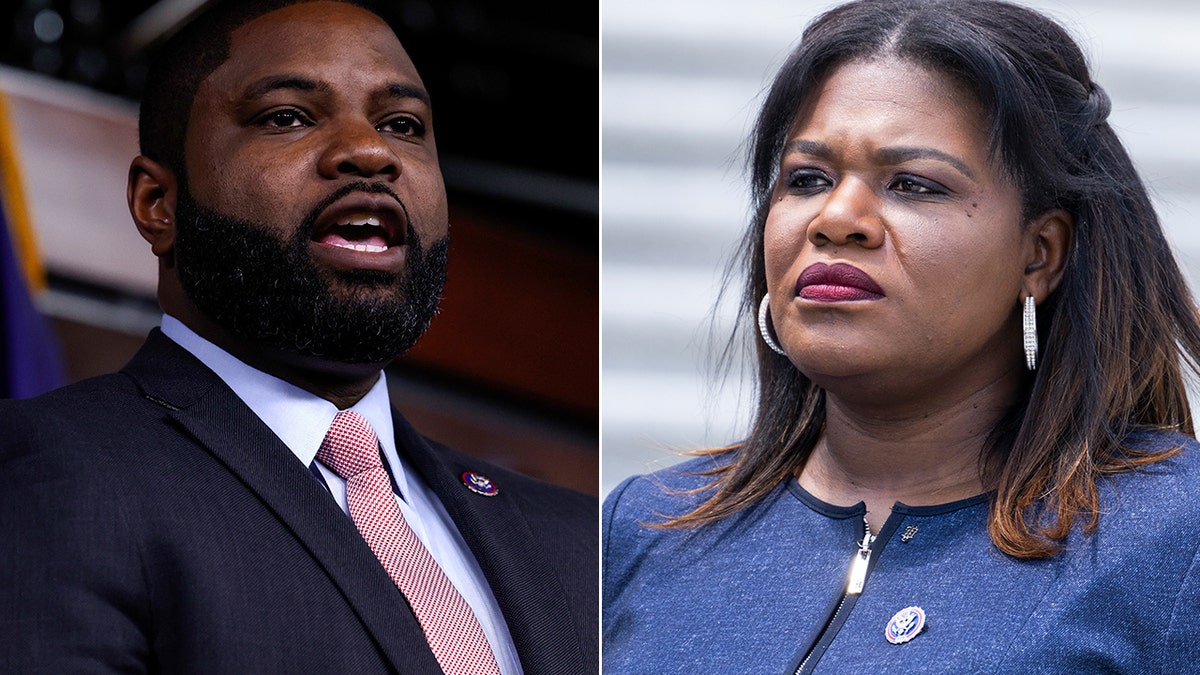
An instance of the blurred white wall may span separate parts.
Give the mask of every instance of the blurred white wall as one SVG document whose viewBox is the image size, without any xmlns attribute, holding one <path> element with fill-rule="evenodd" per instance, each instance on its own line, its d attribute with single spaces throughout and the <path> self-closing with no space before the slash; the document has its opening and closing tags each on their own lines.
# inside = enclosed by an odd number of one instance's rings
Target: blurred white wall
<svg viewBox="0 0 1200 675">
<path fill-rule="evenodd" d="M 89 89 L 9 67 L 0 67 L 0 89 L 9 99 L 17 132 L 22 172 L 32 218 L 47 267 L 55 272 L 114 287 L 122 291 L 153 296 L 157 281 L 157 267 L 132 222 L 125 199 L 128 167 L 137 153 L 137 105 Z"/>
<path fill-rule="evenodd" d="M 131 220 L 125 198 L 127 175 L 131 160 L 137 155 L 137 109 L 134 103 L 90 89 L 10 67 L 0 66 L 0 88 L 9 103 L 17 136 L 17 147 L 30 216 L 47 272 L 118 293 L 121 299 L 98 301 L 78 294 L 61 292 L 53 287 L 36 298 L 40 308 L 51 315 L 139 336 L 158 323 L 159 315 L 147 306 L 155 294 L 157 285 L 157 263 Z"/>
<path fill-rule="evenodd" d="M 746 221 L 747 205 L 741 149 L 761 92 L 810 19 L 835 3 L 806 0 L 746 0 L 736 3 L 665 0 L 604 0 L 602 7 L 602 359 L 602 494 L 626 477 L 680 460 L 675 451 L 737 441 L 748 417 L 753 391 L 736 371 L 722 381 L 711 371 L 716 352 L 731 327 L 729 305 L 713 311 L 724 267 Z M 1027 3 L 1064 22 L 1089 54 L 1096 79 L 1114 99 L 1113 123 L 1149 184 L 1170 237 L 1195 286 L 1200 270 L 1200 148 L 1200 3 L 1148 0 L 1134 4 L 1115 0 L 1067 1 L 1039 0 Z M 734 299 L 741 291 L 735 279 L 729 291 Z"/>
</svg>

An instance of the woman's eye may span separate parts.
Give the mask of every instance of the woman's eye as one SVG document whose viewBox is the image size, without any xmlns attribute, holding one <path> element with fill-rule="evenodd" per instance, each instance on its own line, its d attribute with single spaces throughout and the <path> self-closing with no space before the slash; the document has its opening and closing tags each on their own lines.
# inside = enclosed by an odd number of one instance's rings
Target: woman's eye
<svg viewBox="0 0 1200 675">
<path fill-rule="evenodd" d="M 424 135 L 425 131 L 424 125 L 416 119 L 405 116 L 390 119 L 378 125 L 377 130 L 384 132 L 388 132 L 404 136 L 414 136 L 419 137 Z"/>
<path fill-rule="evenodd" d="M 294 128 L 308 125 L 308 119 L 299 111 L 291 109 L 283 109 L 269 113 L 261 118 L 261 123 L 266 126 L 277 128 Z"/>
<path fill-rule="evenodd" d="M 789 177 L 788 187 L 795 190 L 808 191 L 815 190 L 826 187 L 832 184 L 830 178 L 821 171 L 810 169 L 801 169 L 792 172 Z"/>
<path fill-rule="evenodd" d="M 890 188 L 899 192 L 918 195 L 941 195 L 946 193 L 946 189 L 940 185 L 932 181 L 911 176 L 900 176 L 893 180 Z"/>
</svg>

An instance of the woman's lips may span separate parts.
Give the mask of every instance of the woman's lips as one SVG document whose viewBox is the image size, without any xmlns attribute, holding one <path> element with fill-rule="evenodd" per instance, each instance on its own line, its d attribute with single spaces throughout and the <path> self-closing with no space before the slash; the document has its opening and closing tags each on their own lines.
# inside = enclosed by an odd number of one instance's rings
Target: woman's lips
<svg viewBox="0 0 1200 675">
<path fill-rule="evenodd" d="M 816 263 L 803 270 L 795 285 L 797 297 L 817 302 L 840 302 L 877 300 L 887 297 L 882 288 L 865 272 L 849 264 L 841 263 L 830 265 L 823 263 Z"/>
</svg>

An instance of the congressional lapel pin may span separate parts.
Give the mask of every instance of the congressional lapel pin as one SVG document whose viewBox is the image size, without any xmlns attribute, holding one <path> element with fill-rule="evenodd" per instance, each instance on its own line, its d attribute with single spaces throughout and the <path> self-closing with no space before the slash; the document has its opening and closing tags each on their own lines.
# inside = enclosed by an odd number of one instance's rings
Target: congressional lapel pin
<svg viewBox="0 0 1200 675">
<path fill-rule="evenodd" d="M 926 617 L 924 610 L 916 606 L 911 606 L 897 612 L 888 622 L 885 633 L 888 642 L 898 645 L 908 642 L 917 636 L 925 627 Z"/>
<path fill-rule="evenodd" d="M 486 476 L 477 472 L 468 471 L 461 474 L 461 478 L 463 482 L 469 489 L 478 494 L 490 497 L 498 495 L 498 488 L 494 482 Z"/>
</svg>

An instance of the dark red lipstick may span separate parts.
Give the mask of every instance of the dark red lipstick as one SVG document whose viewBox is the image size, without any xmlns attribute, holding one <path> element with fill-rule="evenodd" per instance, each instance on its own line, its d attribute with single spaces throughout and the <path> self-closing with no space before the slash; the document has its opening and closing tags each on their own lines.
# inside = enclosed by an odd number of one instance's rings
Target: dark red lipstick
<svg viewBox="0 0 1200 675">
<path fill-rule="evenodd" d="M 823 263 L 815 263 L 804 270 L 800 275 L 795 285 L 797 297 L 817 302 L 840 302 L 877 300 L 887 297 L 882 288 L 865 272 L 849 264 L 841 263 L 830 265 Z"/>
</svg>

